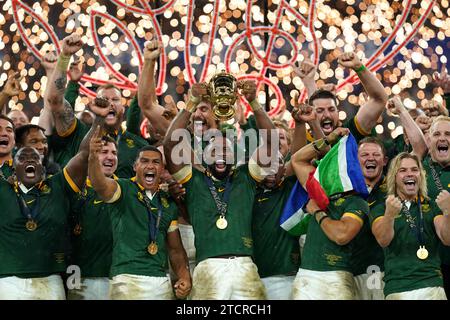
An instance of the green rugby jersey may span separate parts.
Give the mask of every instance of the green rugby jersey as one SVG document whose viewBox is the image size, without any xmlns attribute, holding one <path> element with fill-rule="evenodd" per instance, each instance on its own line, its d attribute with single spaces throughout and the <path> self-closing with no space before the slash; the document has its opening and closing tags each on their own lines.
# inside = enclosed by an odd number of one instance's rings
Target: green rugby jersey
<svg viewBox="0 0 450 320">
<path fill-rule="evenodd" d="M 68 230 L 70 209 L 76 195 L 79 190 L 65 170 L 43 181 L 25 194 L 17 186 L 17 192 L 21 193 L 30 209 L 39 203 L 36 219 L 37 227 L 34 231 L 29 231 L 25 226 L 28 219 L 22 214 L 15 188 L 5 181 L 0 179 L 0 201 L 2 208 L 0 215 L 0 277 L 15 276 L 23 278 L 42 277 L 61 272 L 65 272 L 67 263 L 66 259 L 68 238 Z"/>
<path fill-rule="evenodd" d="M 168 257 L 166 243 L 167 234 L 170 227 L 177 226 L 178 213 L 178 209 L 174 201 L 169 198 L 167 194 L 160 191 L 155 195 L 151 201 L 151 213 L 156 220 L 158 213 L 158 209 L 159 199 L 161 199 L 162 214 L 156 240 L 159 249 L 155 255 L 152 255 L 146 250 L 150 242 L 149 235 L 149 218 L 147 209 L 142 200 L 145 190 L 131 179 L 119 179 L 118 183 L 121 189 L 121 195 L 119 199 L 112 204 L 111 222 L 112 228 L 113 242 L 112 263 L 110 276 L 113 277 L 120 274 L 129 274 L 160 277 L 164 277 L 168 271 Z"/>
<path fill-rule="evenodd" d="M 384 291 L 385 295 L 401 292 L 409 291 L 428 287 L 443 286 L 442 275 L 440 269 L 440 260 L 438 252 L 438 247 L 439 241 L 434 225 L 434 219 L 441 214 L 435 202 L 424 200 L 422 203 L 422 209 L 424 221 L 424 228 L 425 246 L 428 251 L 429 255 L 427 259 L 421 260 L 417 257 L 416 253 L 419 248 L 419 242 L 416 235 L 407 222 L 405 213 L 401 212 L 394 222 L 394 237 L 389 245 L 383 249 L 385 258 L 384 262 L 385 270 L 385 274 L 384 278 L 385 286 Z M 381 203 L 370 211 L 371 225 L 383 216 L 386 208 L 385 203 Z M 419 208 L 417 202 L 412 202 L 409 210 L 412 217 L 416 222 L 419 220 Z"/>
<path fill-rule="evenodd" d="M 13 175 L 14 171 L 13 164 L 13 160 L 11 159 L 6 161 L 5 161 L 1 167 L 0 168 L 0 180 L 6 180 L 11 176 Z"/>
<path fill-rule="evenodd" d="M 450 165 L 447 165 L 447 167 L 443 167 L 437 163 L 433 162 L 430 156 L 427 156 L 422 163 L 427 174 L 427 178 L 428 196 L 434 201 L 439 193 L 439 190 L 433 178 L 431 167 L 432 165 L 437 174 L 444 190 L 450 191 Z M 440 242 L 440 254 L 441 262 L 446 265 L 450 265 L 450 246 L 445 246 Z"/>
<path fill-rule="evenodd" d="M 205 174 L 197 169 L 193 168 L 191 174 L 181 181 L 186 189 L 185 200 L 195 235 L 196 259 L 197 263 L 208 258 L 224 255 L 246 255 L 251 256 L 253 252 L 252 225 L 252 213 L 256 190 L 256 183 L 250 175 L 246 164 L 234 169 L 226 217 L 229 226 L 223 230 L 217 229 L 216 224 L 219 214 L 214 200 L 205 181 Z M 213 182 L 218 191 L 220 197 L 225 190 L 225 180 L 219 181 L 213 179 Z"/>
<path fill-rule="evenodd" d="M 73 248 L 72 259 L 73 263 L 80 267 L 82 277 L 109 277 L 112 255 L 112 247 L 113 243 L 111 223 L 110 219 L 112 209 L 112 205 L 103 202 L 92 187 L 89 178 L 86 182 L 86 188 L 79 193 L 73 211 L 74 220 L 71 227 Z M 76 231 L 81 229 L 81 233 Z"/>
<path fill-rule="evenodd" d="M 295 237 L 290 235 L 280 227 L 280 219 L 285 203 L 289 196 L 293 186 L 297 180 L 296 176 L 292 176 L 286 178 L 278 188 L 266 191 L 260 187 L 258 187 L 253 209 L 253 219 L 252 224 L 254 247 L 254 256 L 260 277 L 267 277 L 277 275 L 293 275 L 298 271 L 300 250 L 299 245 L 299 237 Z"/>
<path fill-rule="evenodd" d="M 384 257 L 382 248 L 380 247 L 373 234 L 371 229 L 371 225 L 369 222 L 369 217 L 365 215 L 363 227 L 356 238 L 355 249 L 352 255 L 352 268 L 354 276 L 356 276 L 367 273 L 369 266 L 378 266 L 381 272 L 384 270 Z M 377 205 L 385 203 L 387 189 L 386 182 L 386 178 L 383 176 L 380 180 L 374 187 L 369 194 L 367 201 L 369 207 L 369 211 L 373 209 Z"/>
<path fill-rule="evenodd" d="M 309 225 L 302 257 L 301 268 L 317 271 L 345 271 L 352 272 L 352 255 L 357 247 L 357 241 L 358 235 L 347 244 L 341 246 L 330 240 L 325 234 L 315 219 L 311 219 Z M 330 218 L 334 220 L 339 220 L 344 216 L 350 216 L 364 225 L 369 209 L 366 201 L 360 197 L 355 195 L 348 195 L 330 202 L 327 209 L 327 213 Z"/>
</svg>

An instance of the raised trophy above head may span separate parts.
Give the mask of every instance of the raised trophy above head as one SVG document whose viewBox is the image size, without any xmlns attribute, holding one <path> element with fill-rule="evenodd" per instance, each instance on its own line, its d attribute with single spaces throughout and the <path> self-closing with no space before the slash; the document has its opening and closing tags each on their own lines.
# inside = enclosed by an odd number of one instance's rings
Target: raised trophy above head
<svg viewBox="0 0 450 320">
<path fill-rule="evenodd" d="M 237 80 L 233 75 L 222 70 L 221 72 L 217 74 L 210 80 L 209 85 L 209 92 L 213 109 L 213 113 L 216 119 L 222 121 L 227 121 L 231 119 L 234 115 L 236 111 L 235 103 L 237 98 Z"/>
</svg>

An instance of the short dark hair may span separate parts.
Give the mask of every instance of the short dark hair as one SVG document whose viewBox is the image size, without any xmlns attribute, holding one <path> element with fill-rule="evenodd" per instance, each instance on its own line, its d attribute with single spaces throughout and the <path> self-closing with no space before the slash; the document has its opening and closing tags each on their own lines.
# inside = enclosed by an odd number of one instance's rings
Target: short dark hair
<svg viewBox="0 0 450 320">
<path fill-rule="evenodd" d="M 106 144 L 111 143 L 115 145 L 116 149 L 118 149 L 118 144 L 116 140 L 110 136 L 109 135 L 105 135 L 102 137 L 102 141 Z"/>
<path fill-rule="evenodd" d="M 376 144 L 380 146 L 384 156 L 388 155 L 385 147 L 383 143 L 379 138 L 373 136 L 369 136 L 364 138 L 358 143 L 358 148 L 363 144 L 365 143 L 369 143 Z"/>
<path fill-rule="evenodd" d="M 27 124 L 15 129 L 16 140 L 16 144 L 19 145 L 23 145 L 24 143 L 25 137 L 29 134 L 31 129 L 36 129 L 41 130 L 45 135 L 45 129 L 39 126 L 40 125 L 31 124 Z"/>
<path fill-rule="evenodd" d="M 138 158 L 142 152 L 147 151 L 151 151 L 159 153 L 161 157 L 162 160 L 163 158 L 163 156 L 161 152 L 157 147 L 151 145 L 145 146 L 140 149 L 139 148 L 138 154 Z"/>
<path fill-rule="evenodd" d="M 0 119 L 2 119 L 6 121 L 7 121 L 12 124 L 13 130 L 15 130 L 15 126 L 13 121 L 10 118 L 3 114 L 0 114 Z"/>
<path fill-rule="evenodd" d="M 317 89 L 311 96 L 308 101 L 309 105 L 312 105 L 313 101 L 317 99 L 332 99 L 335 103 L 337 107 L 338 103 L 338 102 L 335 94 L 330 91 L 323 89 Z"/>
</svg>

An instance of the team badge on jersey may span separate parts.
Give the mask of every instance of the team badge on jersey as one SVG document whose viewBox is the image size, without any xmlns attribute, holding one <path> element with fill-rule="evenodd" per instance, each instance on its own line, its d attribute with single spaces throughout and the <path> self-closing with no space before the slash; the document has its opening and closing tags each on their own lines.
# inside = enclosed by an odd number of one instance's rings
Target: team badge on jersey
<svg viewBox="0 0 450 320">
<path fill-rule="evenodd" d="M 50 193 L 51 189 L 48 185 L 44 184 L 41 188 L 42 189 L 40 189 L 43 194 L 47 194 Z"/>
<path fill-rule="evenodd" d="M 168 200 L 164 197 L 161 197 L 161 203 L 164 208 L 168 208 L 169 206 Z"/>
<path fill-rule="evenodd" d="M 143 202 L 144 198 L 142 193 L 140 191 L 137 193 L 137 197 L 140 202 Z"/>
<path fill-rule="evenodd" d="M 135 146 L 135 144 L 133 140 L 131 139 L 126 139 L 127 146 L 130 148 L 134 148 Z"/>
<path fill-rule="evenodd" d="M 424 213 L 428 213 L 431 209 L 429 204 L 422 204 L 422 212 Z"/>
</svg>

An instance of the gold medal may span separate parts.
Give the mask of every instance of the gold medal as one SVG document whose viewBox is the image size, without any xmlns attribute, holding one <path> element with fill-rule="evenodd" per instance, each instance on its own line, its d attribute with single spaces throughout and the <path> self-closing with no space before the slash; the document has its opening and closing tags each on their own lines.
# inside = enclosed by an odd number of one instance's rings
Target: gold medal
<svg viewBox="0 0 450 320">
<path fill-rule="evenodd" d="M 27 230 L 32 231 L 36 230 L 37 226 L 37 223 L 33 220 L 31 219 L 26 222 L 25 226 Z"/>
<path fill-rule="evenodd" d="M 426 246 L 419 246 L 419 248 L 416 253 L 418 258 L 422 260 L 423 260 L 427 259 L 428 255 L 428 250 L 424 247 Z"/>
<path fill-rule="evenodd" d="M 218 229 L 222 230 L 227 228 L 228 223 L 224 216 L 220 216 L 218 220 L 216 221 L 216 225 Z"/>
<path fill-rule="evenodd" d="M 153 241 L 148 245 L 147 250 L 149 254 L 153 255 L 157 254 L 158 250 L 158 245 Z"/>
<path fill-rule="evenodd" d="M 74 228 L 73 231 L 74 235 L 79 236 L 81 234 L 82 230 L 82 228 L 80 224 L 78 223 L 77 223 Z"/>
</svg>

